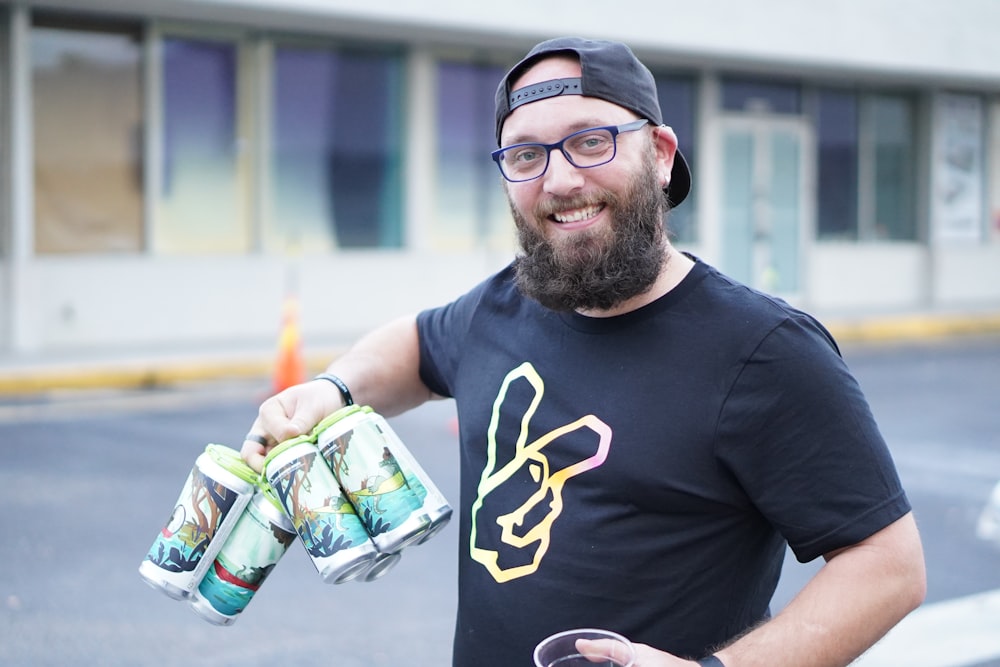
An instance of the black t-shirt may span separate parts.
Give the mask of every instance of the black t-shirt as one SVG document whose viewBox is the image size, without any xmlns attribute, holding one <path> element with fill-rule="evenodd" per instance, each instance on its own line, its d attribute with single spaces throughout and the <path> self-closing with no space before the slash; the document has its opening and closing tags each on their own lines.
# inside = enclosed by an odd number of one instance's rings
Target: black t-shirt
<svg viewBox="0 0 1000 667">
<path fill-rule="evenodd" d="M 731 280 L 699 261 L 687 277 L 664 297 L 636 311 L 610 319 L 549 311 L 516 291 L 509 267 L 449 305 L 419 314 L 422 380 L 436 393 L 456 398 L 461 442 L 459 601 L 453 664 L 462 667 L 530 666 L 533 646 L 548 634 L 576 627 L 601 627 L 682 656 L 699 656 L 765 618 L 779 576 L 786 540 L 802 562 L 862 540 L 910 510 L 890 457 L 860 389 L 827 332 L 809 316 Z"/>
</svg>

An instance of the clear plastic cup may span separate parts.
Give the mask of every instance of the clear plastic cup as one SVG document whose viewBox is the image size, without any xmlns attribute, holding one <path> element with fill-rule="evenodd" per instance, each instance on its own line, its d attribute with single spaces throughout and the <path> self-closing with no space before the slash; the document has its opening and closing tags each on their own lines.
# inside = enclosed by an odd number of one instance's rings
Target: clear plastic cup
<svg viewBox="0 0 1000 667">
<path fill-rule="evenodd" d="M 546 638 L 536 646 L 533 656 L 535 667 L 633 667 L 635 660 L 635 649 L 629 640 L 617 633 L 600 629 L 574 629 L 555 634 Z M 578 639 L 602 640 L 596 653 L 589 651 L 585 655 L 578 650 L 577 643 Z"/>
</svg>

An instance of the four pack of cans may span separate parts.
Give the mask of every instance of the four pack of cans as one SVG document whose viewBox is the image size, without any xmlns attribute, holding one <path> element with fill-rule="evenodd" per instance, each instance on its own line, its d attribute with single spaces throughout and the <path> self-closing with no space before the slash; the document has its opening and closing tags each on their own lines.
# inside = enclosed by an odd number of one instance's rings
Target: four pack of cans
<svg viewBox="0 0 1000 667">
<path fill-rule="evenodd" d="M 309 434 L 281 443 L 269 452 L 259 475 L 241 460 L 239 452 L 220 445 L 209 445 L 197 459 L 172 512 L 138 569 L 145 581 L 174 599 L 190 601 L 194 611 L 211 623 L 231 625 L 297 536 L 324 582 L 373 581 L 386 573 L 399 560 L 402 549 L 425 542 L 448 523 L 453 509 L 382 416 L 366 406 L 349 405 L 326 417 Z"/>
</svg>

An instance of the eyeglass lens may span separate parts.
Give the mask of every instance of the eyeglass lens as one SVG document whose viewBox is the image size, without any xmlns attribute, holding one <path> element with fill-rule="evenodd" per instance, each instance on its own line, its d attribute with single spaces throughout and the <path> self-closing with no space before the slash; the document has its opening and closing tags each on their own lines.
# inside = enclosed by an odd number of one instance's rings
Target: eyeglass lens
<svg viewBox="0 0 1000 667">
<path fill-rule="evenodd" d="M 582 168 L 598 166 L 612 160 L 615 155 L 616 146 L 615 135 L 606 128 L 596 128 L 578 132 L 568 136 L 551 148 L 543 144 L 522 144 L 511 147 L 502 151 L 498 162 L 506 177 L 512 181 L 528 180 L 540 176 L 547 168 L 550 150 L 560 149 L 564 155 L 574 166 Z"/>
</svg>

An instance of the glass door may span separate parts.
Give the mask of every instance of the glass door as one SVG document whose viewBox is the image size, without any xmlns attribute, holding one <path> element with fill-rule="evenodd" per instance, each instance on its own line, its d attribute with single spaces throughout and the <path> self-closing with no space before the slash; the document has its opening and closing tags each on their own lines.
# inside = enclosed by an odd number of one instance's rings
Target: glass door
<svg viewBox="0 0 1000 667">
<path fill-rule="evenodd" d="M 803 241 L 807 238 L 808 216 L 805 193 L 807 161 L 804 156 L 807 130 L 798 120 L 754 118 L 726 120 L 723 131 L 722 269 L 732 277 L 760 290 L 787 297 L 798 295 L 801 289 L 802 275 L 801 258 Z"/>
</svg>

